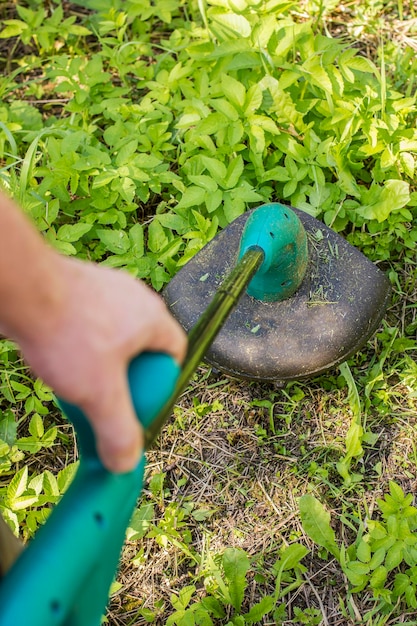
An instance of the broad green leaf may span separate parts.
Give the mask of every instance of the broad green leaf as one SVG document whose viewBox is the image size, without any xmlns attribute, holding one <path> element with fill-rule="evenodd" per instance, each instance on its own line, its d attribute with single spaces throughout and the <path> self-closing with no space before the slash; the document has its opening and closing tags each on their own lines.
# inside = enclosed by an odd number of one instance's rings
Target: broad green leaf
<svg viewBox="0 0 417 626">
<path fill-rule="evenodd" d="M 406 175 L 413 179 L 414 176 L 415 168 L 416 164 L 414 156 L 410 153 L 405 151 L 400 153 L 400 161 Z"/>
<path fill-rule="evenodd" d="M 367 73 L 377 74 L 378 70 L 372 60 L 366 57 L 357 55 L 346 61 L 346 65 L 352 69 Z"/>
<path fill-rule="evenodd" d="M 328 165 L 331 167 L 335 167 L 341 189 L 348 194 L 354 196 L 355 198 L 359 198 L 361 193 L 360 189 L 356 181 L 354 176 L 348 167 L 348 162 L 347 157 L 340 144 L 332 144 L 329 149 L 327 157 Z"/>
<path fill-rule="evenodd" d="M 201 115 L 198 113 L 188 113 L 183 115 L 182 115 L 177 122 L 175 126 L 175 128 L 181 129 L 183 128 L 188 130 L 191 126 L 195 126 L 201 119 Z"/>
<path fill-rule="evenodd" d="M 3 20 L 2 23 L 6 26 L 0 33 L 0 39 L 7 39 L 13 37 L 19 36 L 26 30 L 29 28 L 27 24 L 21 20 L 13 19 L 8 20 Z"/>
<path fill-rule="evenodd" d="M 245 103 L 246 91 L 244 85 L 240 82 L 231 76 L 223 74 L 221 78 L 222 87 L 222 91 L 227 98 L 231 103 L 239 108 L 243 108 Z"/>
<path fill-rule="evenodd" d="M 136 191 L 136 187 L 135 183 L 130 177 L 125 177 L 118 181 L 114 181 L 113 186 L 112 184 L 112 189 L 117 190 L 122 198 L 128 203 L 132 203 L 134 199 Z"/>
<path fill-rule="evenodd" d="M 294 543 L 285 548 L 280 557 L 276 565 L 280 570 L 285 571 L 295 568 L 300 565 L 300 562 L 309 552 L 308 548 L 298 543 Z"/>
<path fill-rule="evenodd" d="M 138 139 L 131 139 L 124 145 L 120 148 L 117 154 L 116 161 L 115 161 L 117 166 L 123 165 L 130 162 L 131 158 L 136 151 L 138 146 Z"/>
<path fill-rule="evenodd" d="M 109 146 L 113 146 L 120 145 L 121 140 L 123 140 L 127 133 L 127 129 L 120 119 L 113 124 L 107 127 L 103 133 L 103 137 L 105 141 Z"/>
<path fill-rule="evenodd" d="M 356 551 L 357 556 L 358 560 L 364 563 L 370 563 L 371 559 L 371 549 L 369 543 L 362 540 L 359 544 Z"/>
<path fill-rule="evenodd" d="M 284 60 L 288 52 L 296 46 L 296 41 L 299 34 L 299 30 L 295 24 L 288 24 L 277 32 L 278 45 L 277 43 L 274 53 L 277 57 L 280 57 Z"/>
<path fill-rule="evenodd" d="M 369 571 L 369 565 L 361 562 L 359 561 L 352 561 L 347 564 L 347 566 L 349 570 L 358 574 L 367 574 Z"/>
<path fill-rule="evenodd" d="M 27 487 L 28 479 L 28 468 L 29 467 L 25 466 L 16 473 L 10 482 L 7 488 L 7 499 L 10 503 L 14 501 L 24 493 Z"/>
<path fill-rule="evenodd" d="M 390 571 L 398 567 L 403 560 L 403 556 L 404 546 L 403 542 L 397 541 L 387 552 L 385 559 L 384 564 L 387 570 Z"/>
<path fill-rule="evenodd" d="M 247 117 L 251 115 L 262 105 L 263 96 L 261 87 L 257 84 L 251 86 L 246 95 L 244 107 L 244 112 Z"/>
<path fill-rule="evenodd" d="M 244 131 L 244 127 L 241 121 L 239 120 L 228 126 L 227 132 L 227 136 L 228 142 L 231 147 L 236 148 L 236 144 L 243 145 L 238 143 L 243 140 Z"/>
<path fill-rule="evenodd" d="M 198 207 L 204 202 L 206 193 L 202 187 L 196 186 L 189 186 L 185 191 L 176 207 L 176 209 L 188 208 L 193 207 Z"/>
<path fill-rule="evenodd" d="M 224 195 L 224 201 L 223 206 L 224 214 L 228 223 L 230 223 L 245 212 L 245 201 L 238 197 L 234 197 L 234 189 L 230 192 L 226 192 Z"/>
<path fill-rule="evenodd" d="M 189 585 L 184 587 L 180 590 L 177 600 L 177 601 L 181 608 L 185 609 L 189 605 L 190 601 L 196 590 L 196 587 L 193 585 Z"/>
<path fill-rule="evenodd" d="M 372 556 L 371 560 L 369 562 L 370 569 L 373 570 L 380 566 L 384 561 L 386 553 L 386 552 L 385 548 L 378 548 L 380 549 L 376 550 Z"/>
<path fill-rule="evenodd" d="M 246 574 L 250 567 L 250 561 L 246 554 L 243 550 L 235 548 L 227 548 L 223 554 L 222 561 L 224 572 L 229 584 L 229 592 L 232 604 L 235 609 L 239 611 L 243 600 L 247 582 L 246 581 Z"/>
<path fill-rule="evenodd" d="M 131 245 L 127 233 L 121 230 L 97 229 L 97 235 L 108 251 L 112 252 L 115 254 L 122 254 L 126 253 L 129 249 Z"/>
<path fill-rule="evenodd" d="M 221 99 L 216 99 L 211 101 L 212 106 L 219 112 L 226 116 L 230 120 L 235 121 L 239 121 L 239 115 L 235 107 L 229 101 L 224 98 L 219 98 Z"/>
<path fill-rule="evenodd" d="M 28 485 L 28 489 L 34 491 L 36 495 L 40 495 L 43 489 L 44 481 L 44 473 L 35 476 L 31 479 Z"/>
<path fill-rule="evenodd" d="M 11 409 L 7 409 L 0 412 L 0 440 L 4 442 L 9 446 L 11 446 L 15 443 L 16 439 L 17 427 L 17 422 L 14 414 Z"/>
<path fill-rule="evenodd" d="M 162 163 L 161 159 L 160 159 L 153 154 L 138 153 L 140 154 L 135 155 L 132 162 L 136 167 L 146 169 L 150 169 L 152 170 Z"/>
<path fill-rule="evenodd" d="M 276 600 L 271 596 L 264 596 L 259 602 L 252 606 L 248 613 L 244 615 L 246 625 L 247 624 L 255 624 L 262 621 L 263 617 L 272 611 L 276 604 Z"/>
<path fill-rule="evenodd" d="M 224 114 L 217 112 L 215 113 L 211 113 L 196 126 L 196 132 L 201 135 L 213 135 L 222 128 L 227 127 L 230 121 Z"/>
<path fill-rule="evenodd" d="M 335 534 L 330 525 L 330 515 L 325 509 L 323 505 L 312 494 L 306 494 L 300 498 L 299 503 L 302 524 L 305 532 L 314 542 L 328 550 L 334 556 L 339 560 L 339 549 L 335 540 Z"/>
<path fill-rule="evenodd" d="M 206 596 L 201 599 L 201 605 L 214 617 L 218 619 L 222 619 L 225 617 L 225 613 L 223 605 L 218 599 L 213 596 Z"/>
<path fill-rule="evenodd" d="M 84 131 L 72 131 L 67 132 L 60 142 L 60 150 L 62 155 L 70 154 L 76 151 L 82 143 L 88 140 L 88 134 Z M 49 140 L 51 143 L 52 139 Z"/>
<path fill-rule="evenodd" d="M 202 188 L 206 191 L 212 194 L 218 189 L 218 185 L 210 176 L 204 175 L 189 175 L 189 180 L 194 184 Z"/>
<path fill-rule="evenodd" d="M 250 118 L 250 122 L 255 124 L 260 127 L 264 130 L 274 135 L 279 135 L 280 131 L 277 126 L 275 122 L 269 117 L 265 115 L 252 115 Z"/>
<path fill-rule="evenodd" d="M 227 548 L 224 553 L 222 558 L 222 562 L 226 578 L 231 581 L 238 577 L 245 577 L 250 567 L 250 562 L 248 557 L 242 549 L 234 548 Z"/>
<path fill-rule="evenodd" d="M 167 264 L 167 269 L 169 269 L 169 265 L 166 263 L 173 259 L 178 252 L 183 246 L 183 242 L 181 238 L 175 238 L 168 244 L 164 248 L 158 256 L 158 262 L 161 264 Z"/>
<path fill-rule="evenodd" d="M 284 154 L 288 154 L 290 156 L 299 163 L 305 163 L 306 159 L 309 157 L 307 149 L 288 135 L 283 133 L 276 137 L 274 141 L 276 144 Z"/>
<path fill-rule="evenodd" d="M 251 124 L 249 137 L 250 141 L 250 146 L 252 150 L 255 154 L 262 154 L 265 149 L 265 137 L 264 130 L 259 126 L 255 124 Z"/>
<path fill-rule="evenodd" d="M 49 401 L 53 400 L 53 394 L 50 388 L 40 379 L 36 379 L 34 383 L 34 389 L 38 398 L 43 401 Z"/>
<path fill-rule="evenodd" d="M 144 239 L 143 226 L 137 223 L 132 226 L 129 231 L 129 238 L 131 242 L 131 249 L 135 256 L 136 257 L 142 257 L 144 253 Z"/>
<path fill-rule="evenodd" d="M 16 399 L 23 399 L 29 396 L 32 392 L 30 388 L 28 386 L 13 380 L 10 380 L 10 385 L 14 391 L 18 392 L 16 397 L 18 398 Z"/>
<path fill-rule="evenodd" d="M 361 456 L 363 453 L 362 443 L 363 435 L 363 429 L 362 425 L 352 421 L 347 433 L 346 438 L 346 457 L 350 459 Z"/>
<path fill-rule="evenodd" d="M 262 20 L 259 24 L 259 28 L 256 34 L 257 42 L 260 48 L 267 48 L 269 42 L 273 34 L 275 33 L 277 25 L 277 18 L 275 14 L 271 14 L 269 15 L 265 15 Z"/>
<path fill-rule="evenodd" d="M 224 163 L 218 159 L 210 157 L 204 155 L 200 157 L 204 166 L 208 171 L 218 185 L 222 185 L 224 183 L 227 176 L 227 169 Z"/>
<path fill-rule="evenodd" d="M 155 253 L 160 252 L 167 244 L 169 242 L 164 229 L 159 221 L 158 216 L 156 216 L 149 225 L 148 230 L 148 246 L 151 251 Z"/>
<path fill-rule="evenodd" d="M 57 482 L 60 493 L 64 493 L 68 488 L 75 476 L 79 463 L 75 462 L 70 464 L 61 470 L 58 474 L 57 478 Z"/>
<path fill-rule="evenodd" d="M 281 166 L 277 166 L 272 169 L 265 172 L 264 176 L 262 178 L 262 182 L 273 181 L 286 182 L 290 179 L 290 175 L 286 168 Z"/>
<path fill-rule="evenodd" d="M 223 194 L 221 190 L 217 189 L 214 193 L 207 193 L 205 199 L 205 204 L 208 212 L 211 213 L 215 211 L 220 205 L 222 202 L 223 198 Z"/>
<path fill-rule="evenodd" d="M 247 9 L 248 5 L 249 4 L 247 0 L 228 0 L 227 2 L 227 6 L 228 6 L 234 11 L 238 13 L 242 13 Z"/>
<path fill-rule="evenodd" d="M 44 491 L 46 495 L 56 496 L 60 496 L 60 492 L 56 477 L 49 471 L 47 469 L 44 473 L 44 481 L 43 483 L 44 487 Z"/>
<path fill-rule="evenodd" d="M 42 438 L 44 434 L 44 427 L 42 419 L 39 415 L 35 413 L 31 419 L 29 426 L 29 431 L 32 436 L 38 439 Z"/>
<path fill-rule="evenodd" d="M 362 204 L 357 210 L 358 214 L 367 219 L 375 219 L 380 223 L 386 220 L 393 211 L 396 211 L 407 205 L 410 199 L 410 190 L 408 182 L 393 179 L 391 180 L 386 180 L 383 186 L 373 183 L 369 189 L 362 193 L 361 199 Z"/>
<path fill-rule="evenodd" d="M 404 492 L 400 486 L 396 483 L 394 481 L 390 481 L 389 486 L 390 494 L 393 499 L 400 504 L 404 503 L 405 497 L 405 496 Z"/>
<path fill-rule="evenodd" d="M 57 427 L 53 426 L 52 427 L 48 429 L 42 438 L 42 447 L 46 448 L 50 447 L 55 444 L 54 443 L 57 437 L 58 432 Z"/>
<path fill-rule="evenodd" d="M 322 65 L 314 59 L 313 62 L 305 63 L 303 67 L 310 73 L 311 81 L 322 89 L 332 95 L 333 90 L 333 86 L 328 74 Z"/>
<path fill-rule="evenodd" d="M 39 452 L 42 449 L 43 445 L 41 441 L 33 438 L 33 436 L 27 437 L 19 437 L 16 443 L 20 451 L 26 451 L 35 454 Z"/>
<path fill-rule="evenodd" d="M 416 592 L 414 586 L 410 584 L 405 591 L 405 597 L 407 604 L 410 608 L 415 609 L 417 606 L 417 601 Z"/>
<path fill-rule="evenodd" d="M 387 568 L 383 565 L 380 565 L 373 573 L 369 581 L 372 588 L 375 589 L 383 587 L 387 578 L 388 572 Z"/>
<path fill-rule="evenodd" d="M 67 224 L 60 227 L 57 233 L 57 239 L 63 242 L 72 243 L 78 241 L 87 233 L 91 230 L 93 224 L 82 223 L 81 222 L 74 224 Z"/>
<path fill-rule="evenodd" d="M 172 213 L 162 213 L 158 215 L 158 220 L 163 227 L 182 233 L 186 229 L 188 225 L 186 220 L 179 215 Z"/>
<path fill-rule="evenodd" d="M 150 523 L 154 517 L 154 507 L 152 503 L 148 503 L 143 505 L 138 509 L 134 513 L 126 532 L 126 536 L 129 541 L 137 540 L 145 536 L 150 526 Z"/>
<path fill-rule="evenodd" d="M 112 596 L 116 594 L 123 588 L 123 584 L 117 581 L 113 581 L 110 587 L 109 594 L 109 596 Z"/>
<path fill-rule="evenodd" d="M 39 496 L 35 495 L 26 495 L 17 497 L 10 503 L 12 510 L 17 511 L 23 510 L 28 508 L 38 503 Z"/>
<path fill-rule="evenodd" d="M 237 185 L 240 178 L 244 170 L 244 162 L 242 156 L 238 154 L 230 163 L 228 167 L 225 181 L 224 186 L 225 189 L 232 189 Z"/>
<path fill-rule="evenodd" d="M 404 594 L 410 582 L 410 578 L 405 574 L 403 573 L 399 573 L 395 575 L 394 584 L 394 592 L 396 595 L 398 597 Z"/>
<path fill-rule="evenodd" d="M 86 36 L 91 34 L 91 31 L 85 27 L 77 24 L 74 24 L 69 27 L 68 32 L 79 37 Z"/>
<path fill-rule="evenodd" d="M 228 30 L 241 37 L 249 37 L 251 33 L 251 27 L 249 22 L 243 15 L 239 15 L 234 13 L 219 13 L 212 16 L 213 21 L 216 22 Z"/>
<path fill-rule="evenodd" d="M 118 177 L 118 171 L 114 169 L 105 170 L 93 178 L 92 189 L 97 189 L 109 185 L 114 179 Z"/>
</svg>

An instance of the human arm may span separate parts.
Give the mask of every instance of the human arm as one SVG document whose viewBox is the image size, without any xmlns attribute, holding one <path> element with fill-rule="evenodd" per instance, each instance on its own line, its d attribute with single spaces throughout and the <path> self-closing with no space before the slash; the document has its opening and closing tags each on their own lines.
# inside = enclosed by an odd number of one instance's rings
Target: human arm
<svg viewBox="0 0 417 626">
<path fill-rule="evenodd" d="M 31 368 L 64 399 L 80 407 L 87 416 L 96 434 L 98 452 L 104 464 L 112 471 L 123 472 L 132 469 L 138 460 L 142 446 L 142 434 L 131 403 L 126 376 L 128 362 L 143 350 L 168 352 L 180 363 L 184 357 L 187 343 L 184 332 L 171 316 L 161 298 L 143 283 L 120 271 L 62 256 L 48 246 L 27 219 L 6 196 L 0 194 L 0 331 L 17 342 Z"/>
</svg>

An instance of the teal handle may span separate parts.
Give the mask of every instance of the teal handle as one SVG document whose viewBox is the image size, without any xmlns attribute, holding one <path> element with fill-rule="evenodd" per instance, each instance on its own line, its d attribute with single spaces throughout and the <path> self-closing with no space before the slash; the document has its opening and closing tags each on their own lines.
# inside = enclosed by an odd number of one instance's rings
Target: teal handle
<svg viewBox="0 0 417 626">
<path fill-rule="evenodd" d="M 81 410 L 61 400 L 61 406 L 75 428 L 81 453 L 80 465 L 73 482 L 64 496 L 0 584 L 0 626 L 99 626 L 108 600 L 109 589 L 115 575 L 128 524 L 142 488 L 145 463 L 144 454 L 134 471 L 123 474 L 113 474 L 103 466 L 97 454 L 93 431 Z M 178 364 L 168 354 L 144 353 L 132 360 L 128 370 L 129 385 L 133 403 L 138 418 L 145 429 L 150 425 L 174 392 L 180 371 Z"/>
</svg>

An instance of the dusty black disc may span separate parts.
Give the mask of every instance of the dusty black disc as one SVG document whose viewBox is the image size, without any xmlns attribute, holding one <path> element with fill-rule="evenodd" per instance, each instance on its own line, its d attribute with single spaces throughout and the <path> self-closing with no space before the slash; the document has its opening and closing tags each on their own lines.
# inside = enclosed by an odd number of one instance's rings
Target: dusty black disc
<svg viewBox="0 0 417 626">
<path fill-rule="evenodd" d="M 218 335 L 206 357 L 206 361 L 227 374 L 250 379 L 286 381 L 315 375 L 340 363 L 358 350 L 376 330 L 384 314 L 390 291 L 389 282 L 383 273 L 360 252 L 349 244 L 339 235 L 311 216 L 293 208 L 301 220 L 308 234 L 309 263 L 306 275 L 298 291 L 290 298 L 282 302 L 263 303 L 244 294 Z M 220 233 L 177 273 L 162 294 L 176 318 L 188 332 L 206 308 L 223 279 L 235 265 L 242 231 L 250 212 L 241 216 Z"/>
</svg>

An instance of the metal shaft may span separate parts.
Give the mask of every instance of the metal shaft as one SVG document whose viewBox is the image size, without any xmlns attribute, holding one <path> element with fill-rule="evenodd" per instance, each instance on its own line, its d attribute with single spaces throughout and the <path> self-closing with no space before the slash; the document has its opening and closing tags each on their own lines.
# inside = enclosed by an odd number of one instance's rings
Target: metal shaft
<svg viewBox="0 0 417 626">
<path fill-rule="evenodd" d="M 247 250 L 235 267 L 225 279 L 215 294 L 212 300 L 195 325 L 191 330 L 189 334 L 188 350 L 178 381 L 177 385 L 172 397 L 164 407 L 158 416 L 147 430 L 145 434 L 145 448 L 148 449 L 152 444 L 162 425 L 171 413 L 176 400 L 185 387 L 220 330 L 254 275 L 264 260 L 264 251 L 260 248 L 254 247 Z"/>
</svg>

